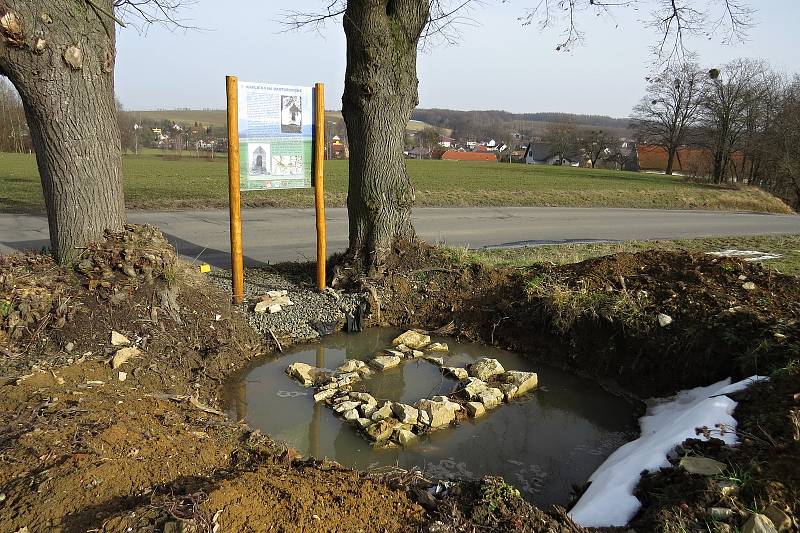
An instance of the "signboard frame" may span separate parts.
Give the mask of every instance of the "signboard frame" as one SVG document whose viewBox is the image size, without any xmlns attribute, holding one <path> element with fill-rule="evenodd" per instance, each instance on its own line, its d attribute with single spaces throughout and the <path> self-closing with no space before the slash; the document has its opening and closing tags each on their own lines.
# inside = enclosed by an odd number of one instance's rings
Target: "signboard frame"
<svg viewBox="0 0 800 533">
<path fill-rule="evenodd" d="M 245 159 L 246 179 L 250 179 L 250 157 L 244 158 L 241 151 L 240 136 L 240 122 L 239 81 L 236 76 L 226 76 L 228 147 L 228 165 L 232 288 L 233 303 L 241 304 L 244 300 L 244 278 L 241 209 L 241 185 L 242 181 L 241 162 Z M 322 291 L 326 285 L 326 230 L 324 206 L 324 83 L 316 83 L 312 89 L 313 126 L 311 130 L 311 146 L 310 185 L 314 188 L 317 242 L 317 288 Z M 269 185 L 262 188 L 248 186 L 247 190 L 268 190 L 276 188 L 292 188 L 307 187 L 309 183 L 305 178 L 307 170 L 305 156 L 309 154 L 302 145 L 303 159 L 291 152 L 297 148 L 288 144 L 283 150 L 290 154 L 277 159 L 276 163 L 296 167 L 283 176 L 290 177 L 273 179 L 271 175 L 259 179 Z M 288 130 L 290 141 L 293 137 L 296 142 L 307 142 L 302 125 L 293 118 L 287 119 L 286 129 L 281 118 L 281 130 Z M 266 157 L 268 144 L 255 142 L 256 148 L 261 150 L 258 168 L 260 174 L 269 174 L 264 169 L 265 164 L 273 165 L 273 157 Z M 297 92 L 304 87 L 273 85 L 278 89 L 283 88 L 288 92 Z M 303 165 L 303 183 L 299 184 L 296 169 L 299 162 Z M 265 84 L 254 84 L 255 88 L 270 88 Z M 253 140 L 252 134 L 248 132 L 247 140 Z M 289 101 L 290 106 L 302 100 Z M 305 104 L 296 106 L 302 111 Z M 281 99 L 281 112 L 285 104 Z"/>
</svg>

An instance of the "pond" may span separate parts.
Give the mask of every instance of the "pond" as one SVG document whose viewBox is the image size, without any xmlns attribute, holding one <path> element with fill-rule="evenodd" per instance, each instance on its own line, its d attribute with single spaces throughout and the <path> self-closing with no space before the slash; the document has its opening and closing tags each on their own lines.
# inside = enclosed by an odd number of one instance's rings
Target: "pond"
<svg viewBox="0 0 800 533">
<path fill-rule="evenodd" d="M 507 369 L 538 372 L 540 387 L 475 419 L 467 419 L 460 426 L 430 433 L 408 448 L 376 449 L 351 425 L 336 417 L 331 409 L 313 400 L 314 389 L 304 387 L 289 378 L 284 371 L 290 363 L 299 361 L 323 368 L 335 368 L 348 359 L 365 360 L 391 345 L 391 340 L 403 331 L 390 328 L 373 328 L 357 334 L 338 333 L 325 337 L 317 344 L 296 346 L 286 350 L 279 358 L 257 361 L 231 378 L 226 387 L 226 402 L 231 418 L 242 420 L 305 454 L 331 458 L 347 466 L 362 469 L 391 465 L 409 469 L 417 465 L 432 479 L 477 478 L 489 474 L 500 475 L 517 487 L 527 499 L 538 505 L 563 504 L 568 503 L 574 485 L 582 486 L 591 474 L 616 448 L 638 436 L 638 426 L 633 405 L 605 391 L 596 383 L 514 353 L 487 346 L 434 337 L 433 342 L 447 342 L 450 350 L 444 357 L 448 366 L 462 366 L 482 357 L 496 358 Z M 415 359 L 370 377 L 359 385 L 377 398 L 413 404 L 420 399 L 451 392 L 457 382 L 443 376 L 437 366 L 423 359 Z"/>
</svg>

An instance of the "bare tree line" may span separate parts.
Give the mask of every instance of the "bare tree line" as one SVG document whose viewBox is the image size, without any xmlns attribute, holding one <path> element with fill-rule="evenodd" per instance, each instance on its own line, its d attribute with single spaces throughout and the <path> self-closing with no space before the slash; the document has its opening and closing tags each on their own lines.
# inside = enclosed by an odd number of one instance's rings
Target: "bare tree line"
<svg viewBox="0 0 800 533">
<path fill-rule="evenodd" d="M 649 80 L 646 95 L 633 110 L 639 140 L 662 147 L 668 155 L 666 173 L 671 175 L 680 147 L 691 147 L 699 150 L 705 156 L 691 166 L 687 161 L 677 161 L 683 171 L 719 184 L 734 182 L 759 186 L 782 198 L 796 208 L 800 205 L 800 175 L 797 164 L 798 121 L 795 117 L 799 108 L 800 78 L 792 78 L 774 70 L 765 60 L 737 59 L 719 68 L 702 69 L 695 61 L 669 67 L 660 75 Z"/>
</svg>

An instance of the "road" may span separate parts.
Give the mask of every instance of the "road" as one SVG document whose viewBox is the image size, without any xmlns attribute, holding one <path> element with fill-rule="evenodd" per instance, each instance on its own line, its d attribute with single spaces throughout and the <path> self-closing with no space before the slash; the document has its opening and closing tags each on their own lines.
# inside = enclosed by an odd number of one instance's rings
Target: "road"
<svg viewBox="0 0 800 533">
<path fill-rule="evenodd" d="M 577 242 L 671 239 L 718 236 L 800 233 L 800 216 L 699 211 L 594 208 L 535 208 L 420 208 L 414 210 L 414 224 L 420 236 L 428 242 L 475 248 L 529 244 L 549 244 Z M 315 254 L 314 213 L 308 209 L 264 209 L 243 209 L 243 230 L 245 263 L 252 266 L 276 262 L 314 259 Z M 132 223 L 158 225 L 183 256 L 200 259 L 217 267 L 227 267 L 229 263 L 228 211 L 208 210 L 167 212 L 130 211 L 128 216 Z M 46 218 L 42 216 L 0 214 L 0 254 L 22 249 L 40 249 L 49 245 Z M 327 209 L 329 254 L 346 248 L 348 226 L 346 209 Z"/>
</svg>

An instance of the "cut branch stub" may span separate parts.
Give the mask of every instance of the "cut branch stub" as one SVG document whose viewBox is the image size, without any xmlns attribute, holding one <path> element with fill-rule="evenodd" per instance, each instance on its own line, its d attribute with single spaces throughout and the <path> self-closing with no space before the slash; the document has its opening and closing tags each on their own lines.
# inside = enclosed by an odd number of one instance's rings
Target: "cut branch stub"
<svg viewBox="0 0 800 533">
<path fill-rule="evenodd" d="M 75 45 L 70 45 L 65 51 L 63 56 L 64 60 L 72 69 L 77 70 L 82 69 L 83 65 L 84 56 L 82 51 L 79 47 Z"/>
<path fill-rule="evenodd" d="M 22 22 L 18 16 L 14 13 L 6 10 L 0 6 L 0 35 L 10 46 L 19 47 L 23 47 L 25 44 L 25 40 Z"/>
</svg>

